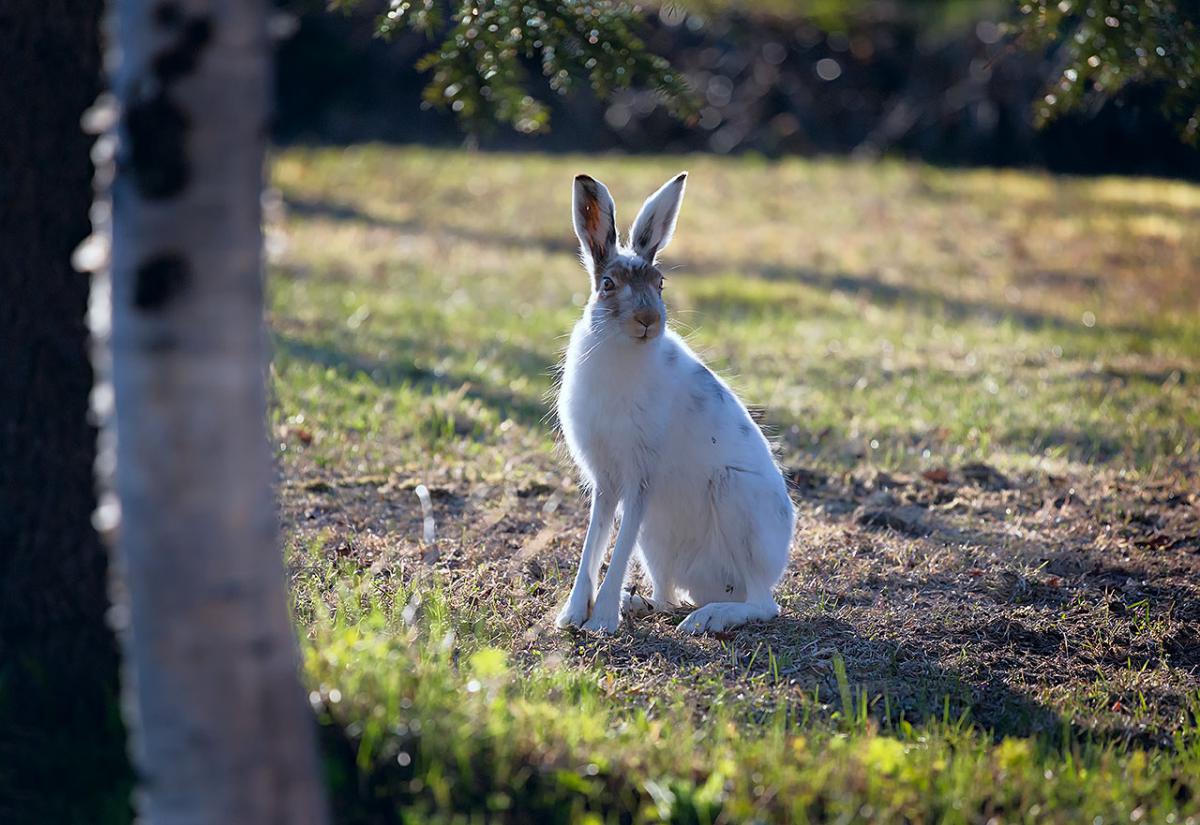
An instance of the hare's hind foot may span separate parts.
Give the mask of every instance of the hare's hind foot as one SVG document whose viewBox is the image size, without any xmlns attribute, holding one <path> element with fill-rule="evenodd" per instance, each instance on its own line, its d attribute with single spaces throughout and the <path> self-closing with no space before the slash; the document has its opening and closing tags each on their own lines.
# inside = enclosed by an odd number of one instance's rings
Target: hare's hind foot
<svg viewBox="0 0 1200 825">
<path fill-rule="evenodd" d="M 622 615 L 629 618 L 640 618 L 656 611 L 660 608 L 653 600 L 636 593 L 630 593 L 622 606 Z"/>
<path fill-rule="evenodd" d="M 622 606 L 622 615 L 631 618 L 639 618 L 654 613 L 669 613 L 679 610 L 678 606 L 670 603 L 664 599 L 651 596 L 645 596 L 635 593 L 629 593 Z"/>
<path fill-rule="evenodd" d="M 682 631 L 693 634 L 722 631 L 754 621 L 766 621 L 779 616 L 779 607 L 773 599 L 768 597 L 765 601 L 749 602 L 712 602 L 692 612 L 679 626 Z"/>
</svg>

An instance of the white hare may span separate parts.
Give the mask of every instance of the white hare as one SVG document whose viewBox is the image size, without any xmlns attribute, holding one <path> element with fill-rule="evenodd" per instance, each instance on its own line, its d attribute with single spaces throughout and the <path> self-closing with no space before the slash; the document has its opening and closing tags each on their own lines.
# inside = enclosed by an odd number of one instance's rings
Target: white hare
<svg viewBox="0 0 1200 825">
<path fill-rule="evenodd" d="M 655 260 L 673 234 L 687 175 L 683 172 L 647 199 L 630 230 L 628 247 L 619 244 L 613 199 L 603 184 L 583 174 L 575 178 L 573 199 L 574 225 L 593 284 L 590 299 L 571 336 L 557 408 L 567 446 L 591 492 L 590 518 L 577 576 L 556 624 L 612 634 L 624 613 L 689 604 L 698 606 L 680 625 L 687 632 L 717 631 L 750 621 L 774 618 L 779 610 L 771 592 L 785 570 L 796 514 L 769 446 L 741 401 L 666 324 L 662 277 Z M 650 599 L 624 595 L 623 582 L 632 555 L 637 555 L 653 586 Z M 618 512 L 620 527 L 606 578 L 596 590 L 602 559 Z"/>
</svg>

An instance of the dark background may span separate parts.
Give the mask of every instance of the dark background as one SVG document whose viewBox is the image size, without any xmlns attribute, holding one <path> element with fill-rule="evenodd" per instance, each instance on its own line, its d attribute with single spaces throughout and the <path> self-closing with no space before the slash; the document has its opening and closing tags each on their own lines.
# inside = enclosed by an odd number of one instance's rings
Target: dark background
<svg viewBox="0 0 1200 825">
<path fill-rule="evenodd" d="M 529 67 L 536 95 L 552 104 L 551 132 L 528 137 L 505 127 L 467 139 L 483 148 L 504 150 L 757 153 L 767 156 L 800 155 L 902 156 L 947 165 L 1040 167 L 1063 173 L 1148 175 L 1200 179 L 1200 152 L 1183 144 L 1158 108 L 1159 90 L 1146 86 L 1063 117 L 1038 131 L 1031 123 L 1031 105 L 1062 69 L 1053 52 L 1029 52 L 1003 29 L 1013 4 L 969 0 L 955 4 L 880 2 L 854 4 L 846 13 L 818 17 L 734 12 L 702 15 L 677 9 L 647 10 L 644 37 L 649 47 L 686 73 L 703 104 L 699 123 L 691 127 L 671 118 L 651 91 L 625 91 L 602 103 L 580 85 L 570 98 L 558 98 L 543 83 L 536 65 Z M 378 6 L 368 2 L 350 15 L 325 10 L 323 2 L 289 0 L 280 11 L 291 33 L 280 42 L 275 139 L 282 144 L 378 141 L 459 146 L 465 138 L 451 115 L 422 105 L 421 92 L 428 79 L 413 66 L 437 41 L 408 31 L 386 42 L 374 36 L 373 18 Z"/>
</svg>

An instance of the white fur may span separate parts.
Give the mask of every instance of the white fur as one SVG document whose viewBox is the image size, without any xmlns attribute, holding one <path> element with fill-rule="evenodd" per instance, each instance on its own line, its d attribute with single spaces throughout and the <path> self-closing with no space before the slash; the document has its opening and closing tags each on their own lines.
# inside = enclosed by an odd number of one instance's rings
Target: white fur
<svg viewBox="0 0 1200 825">
<path fill-rule="evenodd" d="M 592 494 L 591 515 L 576 580 L 557 624 L 608 633 L 616 631 L 624 607 L 635 613 L 649 606 L 697 606 L 680 627 L 688 632 L 714 631 L 779 615 L 772 593 L 786 566 L 796 515 L 769 445 L 738 398 L 672 330 L 649 340 L 636 340 L 596 308 L 595 293 L 571 336 L 557 408 L 567 446 Z M 649 214 L 661 230 L 646 250 L 653 256 L 671 236 L 682 190 L 682 175 L 651 197 L 638 217 Z M 622 587 L 630 558 L 636 556 L 653 584 L 650 599 L 624 605 Z M 608 573 L 597 590 L 601 562 L 617 513 L 621 524 Z M 616 250 L 615 261 L 638 265 L 636 250 Z"/>
</svg>

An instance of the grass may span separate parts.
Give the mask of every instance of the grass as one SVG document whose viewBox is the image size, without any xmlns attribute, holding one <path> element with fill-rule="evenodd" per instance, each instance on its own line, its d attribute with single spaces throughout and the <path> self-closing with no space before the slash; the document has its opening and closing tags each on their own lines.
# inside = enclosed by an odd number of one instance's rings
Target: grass
<svg viewBox="0 0 1200 825">
<path fill-rule="evenodd" d="M 410 821 L 1094 821 L 1184 821 L 1200 816 L 1200 498 L 1200 237 L 1200 188 L 1166 181 L 1058 178 L 1017 172 L 951 171 L 912 165 L 741 159 L 512 156 L 354 146 L 344 150 L 289 150 L 274 160 L 270 242 L 273 412 L 292 585 L 339 814 L 344 822 Z M 678 616 L 650 616 L 603 640 L 556 631 L 551 620 L 569 587 L 586 516 L 582 496 L 555 443 L 551 403 L 555 363 L 587 292 L 569 225 L 570 176 L 585 169 L 610 185 L 625 224 L 648 192 L 681 167 L 692 171 L 677 235 L 664 257 L 674 322 L 762 415 L 793 486 L 801 518 L 777 621 L 699 640 L 677 632 Z M 438 536 L 425 542 L 417 484 L 428 489 Z"/>
</svg>

